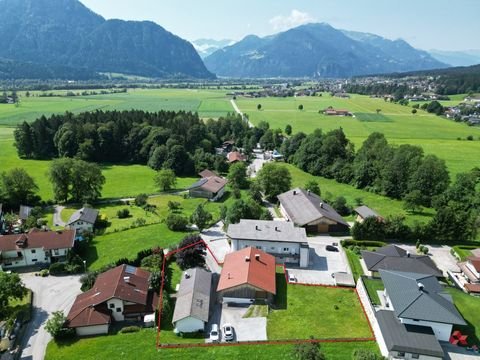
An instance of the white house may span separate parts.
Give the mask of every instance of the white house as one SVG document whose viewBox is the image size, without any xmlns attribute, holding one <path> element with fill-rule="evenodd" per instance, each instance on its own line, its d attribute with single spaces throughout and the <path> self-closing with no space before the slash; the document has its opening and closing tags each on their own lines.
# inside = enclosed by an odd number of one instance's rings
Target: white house
<svg viewBox="0 0 480 360">
<path fill-rule="evenodd" d="M 76 231 L 80 234 L 86 231 L 93 232 L 95 223 L 98 216 L 99 211 L 94 209 L 88 208 L 82 208 L 73 213 L 67 223 L 68 228 L 77 230 Z"/>
<path fill-rule="evenodd" d="M 178 332 L 185 333 L 191 333 L 205 330 L 205 326 L 208 321 L 210 312 L 210 301 L 212 278 L 212 274 L 201 268 L 195 268 L 184 271 L 176 297 L 176 302 L 172 320 L 173 325 Z"/>
<path fill-rule="evenodd" d="M 297 264 L 301 267 L 308 267 L 309 263 L 309 248 L 305 229 L 296 227 L 291 222 L 279 221 L 249 220 L 242 219 L 238 224 L 231 224 L 228 228 L 227 234 L 231 241 L 231 247 L 233 252 L 244 248 L 251 247 L 261 250 L 269 254 L 273 255 L 278 263 L 290 263 Z"/>
<path fill-rule="evenodd" d="M 5 269 L 11 269 L 28 266 L 33 266 L 41 264 L 47 264 L 66 261 L 68 252 L 73 248 L 76 230 L 52 231 L 48 231 L 33 229 L 29 233 L 0 236 L 0 268 Z"/>
<path fill-rule="evenodd" d="M 158 306 L 159 299 L 156 293 L 148 287 L 151 274 L 147 271 L 128 265 L 122 265 L 98 275 L 93 288 L 77 296 L 75 301 L 67 317 L 67 327 L 75 329 L 77 336 L 107 334 L 111 323 L 114 322 L 131 321 L 142 322 L 145 315 L 154 313 Z"/>
</svg>

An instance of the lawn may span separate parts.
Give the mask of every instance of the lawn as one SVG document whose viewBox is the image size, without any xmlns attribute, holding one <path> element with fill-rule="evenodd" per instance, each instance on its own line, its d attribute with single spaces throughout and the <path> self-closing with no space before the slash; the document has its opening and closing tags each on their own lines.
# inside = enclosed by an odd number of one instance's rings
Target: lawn
<svg viewBox="0 0 480 360">
<path fill-rule="evenodd" d="M 277 293 L 275 299 L 276 306 L 271 310 L 267 320 L 267 332 L 269 340 L 296 339 L 306 339 L 313 337 L 318 339 L 327 338 L 368 338 L 372 337 L 369 326 L 355 291 L 350 289 L 309 286 L 291 284 L 287 285 L 284 275 L 277 273 Z"/>
<path fill-rule="evenodd" d="M 351 250 L 349 249 L 344 248 L 345 253 L 346 253 L 350 268 L 351 268 L 352 273 L 355 280 L 355 281 L 359 280 L 357 279 L 364 274 L 363 269 L 360 262 L 360 257 Z"/>
<path fill-rule="evenodd" d="M 448 292 L 453 296 L 454 301 L 457 308 L 464 318 L 468 325 L 467 326 L 459 327 L 457 328 L 463 333 L 469 335 L 469 339 L 468 340 L 470 345 L 476 344 L 480 347 L 480 298 L 469 295 L 460 290 L 453 288 L 448 288 Z"/>
<path fill-rule="evenodd" d="M 81 339 L 73 342 L 58 344 L 52 340 L 48 345 L 45 360 L 52 360 L 76 359 L 81 360 L 103 360 L 114 359 L 137 360 L 162 359 L 169 360 L 186 359 L 207 360 L 215 359 L 220 360 L 245 359 L 264 360 L 276 359 L 281 360 L 294 359 L 293 352 L 294 345 L 248 345 L 221 347 L 193 348 L 179 349 L 165 349 L 155 350 L 155 332 L 149 328 L 137 333 L 112 335 Z M 321 344 L 321 348 L 328 360 L 343 360 L 351 358 L 354 349 L 366 349 L 379 353 L 377 344 L 372 341 L 357 343 L 329 343 Z"/>
<path fill-rule="evenodd" d="M 465 261 L 467 257 L 472 256 L 472 254 L 471 250 L 473 250 L 479 248 L 479 246 L 463 245 L 456 245 L 458 246 L 453 246 L 453 249 L 460 258 L 461 261 Z"/>
<path fill-rule="evenodd" d="M 377 291 L 382 290 L 384 290 L 384 285 L 381 279 L 371 279 L 364 277 L 363 276 L 363 281 L 370 299 L 373 305 L 379 305 L 381 304 L 378 295 Z"/>
</svg>

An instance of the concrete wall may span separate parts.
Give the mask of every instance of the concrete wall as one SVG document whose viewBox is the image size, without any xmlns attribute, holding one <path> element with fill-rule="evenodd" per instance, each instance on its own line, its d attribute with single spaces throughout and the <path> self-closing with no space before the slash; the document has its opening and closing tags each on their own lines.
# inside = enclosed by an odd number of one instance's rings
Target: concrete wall
<svg viewBox="0 0 480 360">
<path fill-rule="evenodd" d="M 78 336 L 87 336 L 104 334 L 108 334 L 109 324 L 103 325 L 89 326 L 83 327 L 79 327 L 75 329 Z"/>
<path fill-rule="evenodd" d="M 123 321 L 124 319 L 123 310 L 124 312 L 124 305 L 122 300 L 115 298 L 113 298 L 107 301 L 108 310 L 109 309 L 110 309 L 115 320 L 116 321 Z M 118 312 L 117 309 L 121 309 Z"/>
<path fill-rule="evenodd" d="M 201 331 L 203 331 L 205 327 L 205 323 L 202 321 L 198 319 L 191 317 L 187 317 L 187 318 L 177 321 L 174 325 L 176 329 L 180 332 L 189 333 Z"/>
<path fill-rule="evenodd" d="M 426 321 L 421 321 L 423 320 L 416 321 L 409 319 L 400 318 L 401 322 L 407 324 L 417 325 L 422 326 L 427 326 L 431 327 L 434 332 L 437 339 L 441 341 L 449 341 L 452 331 L 453 325 Z"/>
</svg>

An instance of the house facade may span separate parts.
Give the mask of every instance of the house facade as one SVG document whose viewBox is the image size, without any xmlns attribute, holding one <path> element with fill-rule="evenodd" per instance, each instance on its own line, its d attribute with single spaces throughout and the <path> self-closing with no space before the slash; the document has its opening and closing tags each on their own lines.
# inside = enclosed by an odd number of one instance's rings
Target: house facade
<svg viewBox="0 0 480 360">
<path fill-rule="evenodd" d="M 77 336 L 107 334 L 112 322 L 133 321 L 138 322 L 142 321 L 145 315 L 154 313 L 158 305 L 159 298 L 155 291 L 149 288 L 149 281 L 151 274 L 147 271 L 128 265 L 122 265 L 98 275 L 93 288 L 79 295 L 78 295 L 67 317 L 66 327 L 75 329 Z"/>
<path fill-rule="evenodd" d="M 88 208 L 81 208 L 74 213 L 70 218 L 67 223 L 67 228 L 74 229 L 80 234 L 84 232 L 93 232 L 95 223 L 97 219 L 99 211 L 94 209 Z"/>
<path fill-rule="evenodd" d="M 305 229 L 296 227 L 291 222 L 279 221 L 249 220 L 242 219 L 238 224 L 231 224 L 228 228 L 227 235 L 231 241 L 231 248 L 234 252 L 245 248 L 252 247 L 263 251 L 274 256 L 277 262 L 282 264 L 287 263 L 296 264 L 302 267 L 308 267 L 309 263 L 309 249 Z"/>
<path fill-rule="evenodd" d="M 480 294 L 480 257 L 476 256 L 469 256 L 466 261 L 458 264 L 459 267 L 466 282 L 464 286 L 466 291 L 472 294 Z"/>
<path fill-rule="evenodd" d="M 5 269 L 12 269 L 29 266 L 34 266 L 42 264 L 49 264 L 59 262 L 65 262 L 69 251 L 73 248 L 75 237 L 75 230 L 54 231 L 45 231 L 35 229 L 26 234 L 17 234 L 0 236 L 0 268 Z"/>
<path fill-rule="evenodd" d="M 212 273 L 201 268 L 187 269 L 183 274 L 176 297 L 176 302 L 172 319 L 172 323 L 176 330 L 181 333 L 192 333 L 200 331 L 204 331 L 210 315 L 210 301 L 212 282 Z"/>
<path fill-rule="evenodd" d="M 276 293 L 276 264 L 275 257 L 261 250 L 251 247 L 249 247 L 226 255 L 218 284 L 217 291 L 224 303 L 234 303 L 247 304 L 259 301 L 270 303 Z"/>
</svg>

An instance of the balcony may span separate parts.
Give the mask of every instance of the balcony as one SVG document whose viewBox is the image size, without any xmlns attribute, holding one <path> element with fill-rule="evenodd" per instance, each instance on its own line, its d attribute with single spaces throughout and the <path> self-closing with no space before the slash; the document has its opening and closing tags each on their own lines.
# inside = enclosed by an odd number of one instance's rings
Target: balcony
<svg viewBox="0 0 480 360">
<path fill-rule="evenodd" d="M 16 257 L 0 258 L 0 264 L 11 263 L 16 262 L 14 261 L 19 261 L 23 260 L 23 256 L 18 256 Z"/>
</svg>

